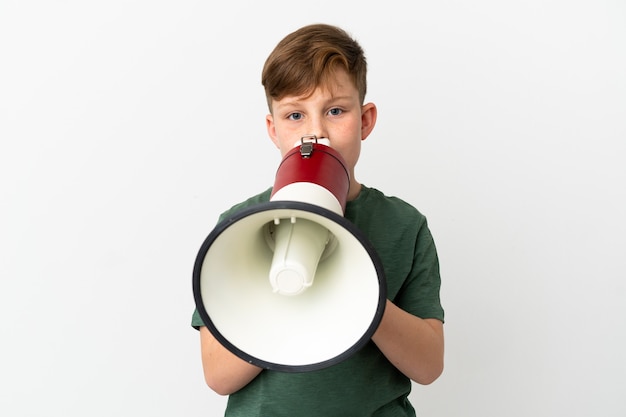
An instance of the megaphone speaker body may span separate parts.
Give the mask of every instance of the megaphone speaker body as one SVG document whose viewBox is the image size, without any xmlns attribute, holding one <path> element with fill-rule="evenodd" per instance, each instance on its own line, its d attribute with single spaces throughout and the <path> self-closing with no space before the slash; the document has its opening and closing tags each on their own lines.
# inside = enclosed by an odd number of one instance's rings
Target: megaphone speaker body
<svg viewBox="0 0 626 417">
<path fill-rule="evenodd" d="M 278 170 L 270 201 L 245 208 L 220 222 L 205 240 L 197 256 L 193 274 L 193 287 L 197 310 L 209 330 L 222 345 L 241 358 L 262 368 L 290 372 L 300 372 L 320 369 L 343 361 L 367 344 L 381 320 L 386 300 L 386 284 L 381 263 L 374 249 L 364 235 L 353 224 L 343 217 L 348 184 L 343 178 L 347 175 L 342 159 L 332 148 L 315 142 L 307 154 L 297 148 L 285 156 Z"/>
</svg>

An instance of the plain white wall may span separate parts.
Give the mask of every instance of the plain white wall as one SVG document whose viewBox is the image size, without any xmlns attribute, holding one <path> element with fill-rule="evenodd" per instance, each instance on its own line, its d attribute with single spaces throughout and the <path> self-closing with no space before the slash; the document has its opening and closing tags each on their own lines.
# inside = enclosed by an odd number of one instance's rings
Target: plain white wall
<svg viewBox="0 0 626 417">
<path fill-rule="evenodd" d="M 362 43 L 370 61 L 369 99 L 379 105 L 379 125 L 365 143 L 357 177 L 366 184 L 404 198 L 427 215 L 439 248 L 443 278 L 442 298 L 446 309 L 446 371 L 431 387 L 416 386 L 412 398 L 421 416 L 625 416 L 626 381 L 626 243 L 626 5 L 620 1 L 456 1 L 430 2 L 253 2 L 146 1 L 66 2 L 3 1 L 0 5 L 0 414 L 4 416 L 221 416 L 226 400 L 205 388 L 201 372 L 197 334 L 189 325 L 192 310 L 191 271 L 196 252 L 222 210 L 271 184 L 280 157 L 264 133 L 265 102 L 259 80 L 263 60 L 282 36 L 306 23 L 325 22 L 342 25 Z"/>
</svg>

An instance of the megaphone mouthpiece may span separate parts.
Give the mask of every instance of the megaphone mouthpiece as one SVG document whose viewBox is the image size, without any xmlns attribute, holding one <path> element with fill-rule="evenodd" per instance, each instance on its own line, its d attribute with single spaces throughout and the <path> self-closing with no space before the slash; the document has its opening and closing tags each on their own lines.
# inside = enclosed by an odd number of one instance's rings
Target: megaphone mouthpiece
<svg viewBox="0 0 626 417">
<path fill-rule="evenodd" d="M 350 177 L 343 157 L 331 147 L 317 142 L 303 142 L 300 148 L 295 147 L 284 156 L 277 171 L 275 181 L 270 200 L 299 201 L 314 204 L 336 212 L 338 214 L 343 216 L 350 184 Z M 301 149 L 306 146 L 308 150 L 304 155 Z"/>
</svg>

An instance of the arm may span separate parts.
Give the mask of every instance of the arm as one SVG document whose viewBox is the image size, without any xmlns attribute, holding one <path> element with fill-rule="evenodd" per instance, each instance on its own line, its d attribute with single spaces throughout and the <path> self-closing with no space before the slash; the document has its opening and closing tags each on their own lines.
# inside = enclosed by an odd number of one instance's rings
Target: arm
<svg viewBox="0 0 626 417">
<path fill-rule="evenodd" d="M 440 376 L 443 370 L 444 342 L 443 323 L 436 319 L 421 319 L 399 308 L 390 301 L 387 301 L 385 311 L 381 322 L 372 339 L 389 361 L 403 373 L 415 382 L 425 385 L 432 383 Z"/>
<path fill-rule="evenodd" d="M 207 328 L 204 326 L 200 328 L 201 348 L 201 352 L 204 375 L 206 383 L 212 390 L 221 395 L 228 395 L 237 391 L 242 388 L 255 378 L 262 370 L 262 369 L 243 360 L 232 353 L 222 346 L 213 336 Z"/>
</svg>

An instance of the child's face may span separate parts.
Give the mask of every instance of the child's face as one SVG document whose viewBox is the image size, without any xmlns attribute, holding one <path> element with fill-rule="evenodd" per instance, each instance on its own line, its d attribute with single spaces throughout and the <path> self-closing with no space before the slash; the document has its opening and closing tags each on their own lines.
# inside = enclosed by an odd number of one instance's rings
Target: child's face
<svg viewBox="0 0 626 417">
<path fill-rule="evenodd" d="M 371 102 L 361 107 L 358 91 L 349 78 L 346 72 L 342 70 L 337 72 L 335 85 L 330 88 L 318 88 L 312 95 L 305 97 L 287 96 L 280 100 L 273 100 L 272 105 L 272 113 L 266 117 L 267 128 L 270 137 L 283 156 L 297 144 L 303 136 L 314 135 L 318 138 L 329 138 L 330 146 L 342 155 L 345 160 L 351 176 L 351 181 L 354 181 L 354 168 L 359 158 L 362 140 L 366 139 L 374 126 L 376 118 L 376 108 Z"/>
</svg>

